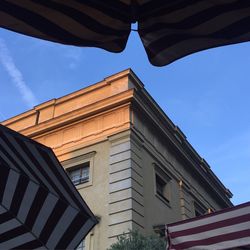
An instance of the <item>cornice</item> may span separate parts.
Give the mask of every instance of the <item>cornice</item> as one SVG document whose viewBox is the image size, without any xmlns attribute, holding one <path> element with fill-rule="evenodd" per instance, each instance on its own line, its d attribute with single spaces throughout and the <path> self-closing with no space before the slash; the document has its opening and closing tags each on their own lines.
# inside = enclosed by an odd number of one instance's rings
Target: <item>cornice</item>
<svg viewBox="0 0 250 250">
<path fill-rule="evenodd" d="M 112 108 L 117 108 L 130 103 L 133 97 L 133 93 L 135 92 L 131 89 L 116 95 L 109 97 L 105 99 L 70 112 L 43 122 L 30 127 L 20 131 L 19 132 L 25 135 L 30 137 L 34 137 L 39 135 L 61 127 L 66 126 L 82 119 L 85 119 L 89 117 L 94 117 L 94 116 L 103 112 L 112 110 Z"/>
<path fill-rule="evenodd" d="M 25 118 L 30 117 L 37 114 L 37 111 L 34 109 L 30 110 L 29 110 L 20 114 L 10 118 L 6 120 L 1 122 L 2 125 L 7 126 L 10 124 L 14 123 L 20 120 L 20 117 Z"/>
<path fill-rule="evenodd" d="M 122 78 L 127 76 L 131 74 L 132 70 L 129 68 L 127 69 L 126 69 L 118 73 L 112 75 L 105 78 L 104 79 L 105 82 L 109 84 Z"/>
<path fill-rule="evenodd" d="M 39 112 L 45 110 L 50 107 L 54 107 L 54 109 L 57 105 L 65 103 L 71 100 L 76 99 L 92 92 L 98 91 L 98 90 L 106 87 L 110 87 L 111 84 L 116 81 L 123 78 L 127 78 L 127 86 L 128 84 L 130 74 L 132 78 L 136 79 L 136 77 L 134 73 L 133 73 L 131 69 L 127 69 L 118 73 L 103 79 L 103 80 L 94 84 L 88 86 L 72 93 L 66 95 L 59 98 L 50 100 L 35 106 L 33 109 L 27 111 L 1 122 L 4 126 L 11 126 L 11 124 L 18 122 L 28 117 L 35 116 L 39 116 Z M 37 117 L 33 119 L 38 122 L 38 117 Z M 136 81 L 134 81 L 136 86 Z"/>
<path fill-rule="evenodd" d="M 167 116 L 158 105 L 144 89 L 140 91 L 136 91 L 133 99 L 132 108 L 139 108 L 148 119 L 159 129 L 158 131 L 166 137 L 168 142 L 172 145 L 175 150 L 184 160 L 188 161 L 193 171 L 199 175 L 216 194 L 219 197 L 228 205 L 233 205 L 226 197 L 231 198 L 231 193 L 221 182 L 216 176 L 213 172 L 210 167 L 205 161 L 195 150 L 187 140 L 184 134 Z M 223 192 L 225 196 L 221 196 Z"/>
</svg>

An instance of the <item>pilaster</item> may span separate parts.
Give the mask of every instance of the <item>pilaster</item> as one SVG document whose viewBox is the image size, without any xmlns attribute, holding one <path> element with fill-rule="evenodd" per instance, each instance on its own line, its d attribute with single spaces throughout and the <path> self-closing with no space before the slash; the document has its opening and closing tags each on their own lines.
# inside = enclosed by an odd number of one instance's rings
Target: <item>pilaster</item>
<svg viewBox="0 0 250 250">
<path fill-rule="evenodd" d="M 131 131 L 127 131 L 113 136 L 109 137 L 110 145 L 110 158 L 109 162 L 110 166 L 109 177 L 109 238 L 115 241 L 117 236 L 127 232 L 133 229 L 137 229 L 143 232 L 145 227 L 144 223 L 144 194 L 142 172 L 142 162 L 140 148 L 136 141 L 131 138 Z"/>
<path fill-rule="evenodd" d="M 193 216 L 192 204 L 192 200 L 190 194 L 190 187 L 182 180 L 179 181 L 179 185 L 180 203 L 181 215 L 183 220 L 190 218 L 194 217 Z"/>
</svg>

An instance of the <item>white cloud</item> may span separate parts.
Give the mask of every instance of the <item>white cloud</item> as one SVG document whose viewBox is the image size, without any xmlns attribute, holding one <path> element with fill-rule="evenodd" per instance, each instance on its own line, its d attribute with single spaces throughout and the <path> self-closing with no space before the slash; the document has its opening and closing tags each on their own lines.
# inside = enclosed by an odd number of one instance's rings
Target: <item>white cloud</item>
<svg viewBox="0 0 250 250">
<path fill-rule="evenodd" d="M 31 90 L 24 81 L 23 76 L 21 72 L 17 67 L 15 64 L 13 59 L 3 39 L 0 38 L 0 62 L 9 75 L 16 88 L 17 88 L 23 99 L 29 108 L 31 108 L 38 103 L 38 102 L 35 96 Z"/>
<path fill-rule="evenodd" d="M 56 56 L 52 59 L 55 60 L 60 57 L 60 63 L 62 63 L 66 66 L 71 70 L 74 70 L 78 68 L 83 58 L 83 48 L 74 46 L 64 45 L 47 41 L 39 39 L 34 39 L 32 43 L 29 47 L 28 50 L 30 54 L 35 53 L 39 58 L 43 58 L 45 54 L 46 55 L 54 55 Z"/>
</svg>

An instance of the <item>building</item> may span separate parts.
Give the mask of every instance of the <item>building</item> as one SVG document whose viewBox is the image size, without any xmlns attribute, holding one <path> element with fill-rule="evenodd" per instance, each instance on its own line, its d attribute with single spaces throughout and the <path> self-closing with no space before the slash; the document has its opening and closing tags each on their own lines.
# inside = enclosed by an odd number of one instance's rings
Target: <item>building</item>
<svg viewBox="0 0 250 250">
<path fill-rule="evenodd" d="M 129 69 L 106 78 L 100 82 L 66 96 L 43 103 L 24 113 L 1 123 L 52 148 L 86 202 L 98 218 L 100 223 L 90 232 L 84 243 L 87 250 L 104 250 L 116 241 L 116 237 L 129 229 L 137 229 L 146 234 L 161 230 L 161 225 L 196 216 L 211 211 L 232 206 L 230 199 L 232 195 L 214 174 L 205 160 L 201 158 L 187 140 L 182 132 L 167 116 L 147 92 L 141 82 L 132 71 Z"/>
</svg>

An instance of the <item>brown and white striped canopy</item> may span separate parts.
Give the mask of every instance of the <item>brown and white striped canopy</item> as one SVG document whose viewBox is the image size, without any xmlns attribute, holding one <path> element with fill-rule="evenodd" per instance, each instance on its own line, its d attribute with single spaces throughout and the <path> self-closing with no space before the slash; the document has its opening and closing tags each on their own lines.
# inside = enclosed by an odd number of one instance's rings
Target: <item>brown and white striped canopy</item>
<svg viewBox="0 0 250 250">
<path fill-rule="evenodd" d="M 97 222 L 94 216 L 83 200 L 58 161 L 51 149 L 40 144 L 5 127 L 0 124 L 0 249 L 74 249 Z"/>
<path fill-rule="evenodd" d="M 47 40 L 70 45 L 97 47 L 113 52 L 119 52 L 124 50 L 131 28 L 131 23 L 138 22 L 138 31 L 150 61 L 153 65 L 162 66 L 170 63 L 182 57 L 195 52 L 209 48 L 230 44 L 248 41 L 250 40 L 250 0 L 45 0 L 1 0 L 0 7 L 0 27 Z"/>
</svg>

